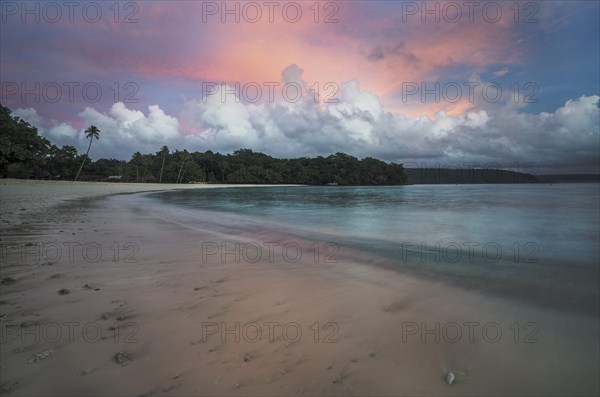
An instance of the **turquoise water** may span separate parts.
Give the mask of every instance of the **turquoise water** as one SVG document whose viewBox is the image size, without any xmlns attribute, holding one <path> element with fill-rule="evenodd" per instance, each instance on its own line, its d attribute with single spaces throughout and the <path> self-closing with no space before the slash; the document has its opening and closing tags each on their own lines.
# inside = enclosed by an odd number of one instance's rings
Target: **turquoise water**
<svg viewBox="0 0 600 397">
<path fill-rule="evenodd" d="M 321 243 L 331 242 L 338 246 L 341 254 L 350 252 L 363 258 L 373 258 L 384 266 L 470 287 L 482 288 L 488 291 L 542 299 L 548 294 L 568 294 L 569 305 L 585 307 L 599 294 L 600 184 L 522 184 L 517 185 L 420 185 L 385 187 L 293 187 L 202 189 L 156 193 L 151 196 L 185 211 L 185 222 L 194 223 L 232 235 L 239 233 L 247 235 L 266 233 L 294 236 Z"/>
</svg>

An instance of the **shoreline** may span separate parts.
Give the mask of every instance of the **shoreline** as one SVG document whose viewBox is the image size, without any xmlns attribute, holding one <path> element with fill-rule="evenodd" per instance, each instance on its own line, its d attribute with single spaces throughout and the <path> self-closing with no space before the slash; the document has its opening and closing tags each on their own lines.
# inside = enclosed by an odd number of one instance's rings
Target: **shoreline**
<svg viewBox="0 0 600 397">
<path fill-rule="evenodd" d="M 241 184 L 237 185 L 231 184 L 169 184 L 147 183 L 97 182 L 52 181 L 42 180 L 25 180 L 8 178 L 0 180 L 0 199 L 2 203 L 0 210 L 1 227 L 6 224 L 19 224 L 43 210 L 52 209 L 55 205 L 74 200 L 112 195 L 145 192 L 196 189 L 234 188 L 249 187 L 299 186 L 301 185 L 263 185 Z"/>
<path fill-rule="evenodd" d="M 239 244 L 255 252 L 257 248 L 267 254 L 268 246 L 264 244 L 283 236 L 304 241 L 308 255 L 314 255 L 314 246 L 329 248 L 327 254 L 331 255 L 340 250 L 346 251 L 353 260 L 397 272 L 403 275 L 447 284 L 461 289 L 474 290 L 482 294 L 512 300 L 516 305 L 523 304 L 551 307 L 558 312 L 575 312 L 596 317 L 598 312 L 598 275 L 594 262 L 577 261 L 566 256 L 559 258 L 547 253 L 531 263 L 514 261 L 514 257 L 505 257 L 491 263 L 483 257 L 483 252 L 457 251 L 463 260 L 455 260 L 447 250 L 452 244 L 436 250 L 434 246 L 416 249 L 416 244 L 404 244 L 402 239 L 386 238 L 380 235 L 356 235 L 352 230 L 347 234 L 336 233 L 336 230 L 322 230 L 318 228 L 306 228 L 306 224 L 285 223 L 281 217 L 263 217 L 247 212 L 220 211 L 215 213 L 201 205 L 197 207 L 180 199 L 188 194 L 167 193 L 161 198 L 162 193 L 157 193 L 154 198 L 147 199 L 140 197 L 139 205 L 145 208 L 156 208 L 157 212 L 168 213 L 169 220 L 185 224 L 201 223 L 203 227 L 218 230 L 228 238 L 241 237 Z M 252 236 L 261 236 L 259 241 L 244 242 L 244 234 Z M 424 255 L 439 255 L 431 262 L 423 261 Z M 215 201 L 221 194 L 200 194 L 199 197 L 209 196 Z M 578 285 L 575 291 L 566 285 Z M 564 262 L 565 257 L 570 261 L 567 267 Z M 505 244 L 503 249 L 508 250 L 509 245 Z M 205 204 L 211 200 L 202 199 Z"/>
<path fill-rule="evenodd" d="M 271 260 L 236 260 L 235 254 L 207 256 L 204 248 L 240 240 L 197 225 L 170 221 L 167 213 L 136 205 L 135 196 L 107 195 L 76 199 L 45 213 L 32 213 L 26 224 L 3 227 L 2 285 L 0 304 L 2 319 L 2 389 L 11 395 L 191 395 L 348 395 L 352 394 L 401 395 L 590 395 L 597 394 L 597 321 L 566 312 L 560 318 L 549 308 L 516 307 L 512 303 L 373 266 L 349 250 L 341 249 L 338 263 L 306 259 L 295 262 L 279 254 Z M 444 378 L 449 371 L 456 373 L 457 382 L 450 387 Z M 249 241 L 268 241 L 272 236 L 247 236 Z M 62 252 L 60 259 L 51 257 L 57 248 Z M 51 250 L 36 252 L 38 247 L 55 247 Z M 15 247 L 25 248 L 25 260 Z M 70 291 L 63 296 L 57 292 L 64 288 Z"/>
</svg>

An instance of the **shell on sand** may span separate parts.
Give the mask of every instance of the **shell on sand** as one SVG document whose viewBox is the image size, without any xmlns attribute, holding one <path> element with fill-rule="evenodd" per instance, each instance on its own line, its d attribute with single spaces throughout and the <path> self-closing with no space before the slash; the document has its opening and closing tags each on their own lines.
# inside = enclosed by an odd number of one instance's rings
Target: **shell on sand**
<svg viewBox="0 0 600 397">
<path fill-rule="evenodd" d="M 448 372 L 448 373 L 445 378 L 447 384 L 452 386 L 455 381 L 455 376 L 453 372 Z"/>
</svg>

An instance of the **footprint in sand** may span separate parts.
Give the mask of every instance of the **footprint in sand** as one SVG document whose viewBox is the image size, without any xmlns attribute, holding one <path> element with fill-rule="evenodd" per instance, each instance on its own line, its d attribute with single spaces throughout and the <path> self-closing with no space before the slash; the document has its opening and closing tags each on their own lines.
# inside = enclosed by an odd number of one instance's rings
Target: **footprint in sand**
<svg viewBox="0 0 600 397">
<path fill-rule="evenodd" d="M 39 362 L 44 360 L 50 356 L 54 353 L 54 349 L 51 349 L 36 353 L 28 360 L 28 363 L 34 363 Z"/>
<path fill-rule="evenodd" d="M 124 367 L 125 366 L 127 365 L 131 362 L 133 357 L 132 357 L 131 353 L 120 351 L 114 355 L 113 360 L 117 363 Z"/>
<path fill-rule="evenodd" d="M 11 380 L 4 382 L 0 387 L 0 391 L 2 394 L 6 394 L 10 393 L 16 389 L 20 386 L 19 382 L 15 380 Z"/>
</svg>

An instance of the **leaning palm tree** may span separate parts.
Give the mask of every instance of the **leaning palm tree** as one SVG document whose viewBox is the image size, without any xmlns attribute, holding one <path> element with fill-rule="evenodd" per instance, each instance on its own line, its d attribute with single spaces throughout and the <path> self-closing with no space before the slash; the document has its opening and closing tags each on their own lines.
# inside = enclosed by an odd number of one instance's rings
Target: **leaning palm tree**
<svg viewBox="0 0 600 397">
<path fill-rule="evenodd" d="M 159 183 L 162 183 L 162 178 L 165 161 L 166 156 L 169 154 L 169 149 L 166 145 L 162 147 L 160 152 L 162 155 L 162 163 L 160 172 Z"/>
<path fill-rule="evenodd" d="M 99 135 L 100 131 L 96 126 L 92 125 L 87 129 L 85 131 L 86 135 L 86 139 L 90 139 L 90 142 L 84 158 L 81 165 L 75 178 L 75 181 L 77 181 L 84 164 L 88 156 L 91 146 L 93 139 L 99 139 Z"/>
<path fill-rule="evenodd" d="M 188 159 L 189 153 L 184 149 L 181 156 L 182 160 L 181 167 L 180 167 L 176 182 L 176 184 L 180 183 L 180 179 L 182 171 L 183 171 L 184 165 L 186 165 L 186 163 Z"/>
<path fill-rule="evenodd" d="M 145 180 L 148 168 L 151 164 L 152 163 L 152 159 L 151 155 L 147 154 L 149 155 L 142 155 L 141 160 L 141 165 L 145 166 L 144 167 L 144 170 L 142 178 L 142 183 L 145 183 Z"/>
<path fill-rule="evenodd" d="M 185 173 L 191 160 L 192 159 L 190 154 L 187 154 L 186 159 L 185 168 L 184 166 L 183 171 L 181 175 L 181 180 L 180 178 L 179 183 L 182 183 L 185 175 Z"/>
</svg>

